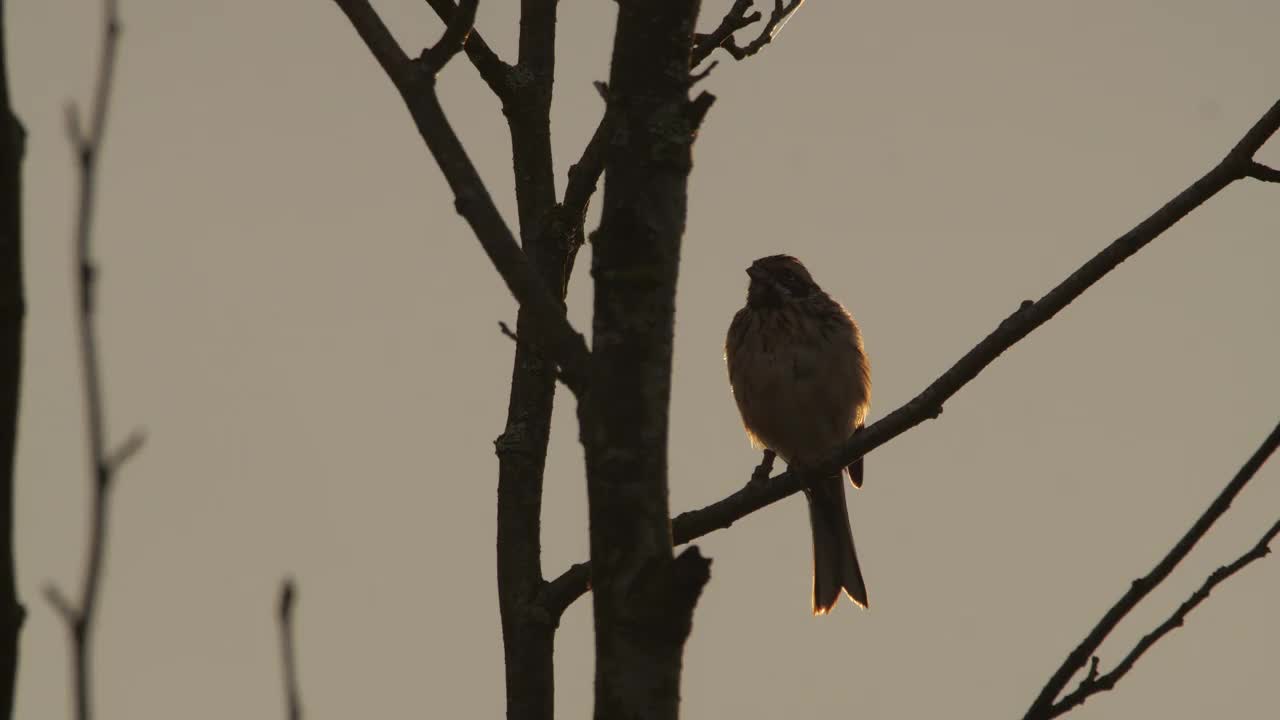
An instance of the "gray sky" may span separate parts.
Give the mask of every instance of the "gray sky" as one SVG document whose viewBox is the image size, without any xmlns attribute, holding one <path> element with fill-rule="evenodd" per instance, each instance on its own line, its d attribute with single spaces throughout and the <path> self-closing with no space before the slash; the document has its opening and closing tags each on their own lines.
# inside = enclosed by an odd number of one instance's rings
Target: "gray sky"
<svg viewBox="0 0 1280 720">
<path fill-rule="evenodd" d="M 511 349 L 496 321 L 514 319 L 514 304 L 464 224 L 393 88 L 331 1 L 293 0 L 266 3 L 129 0 L 96 227 L 111 436 L 144 425 L 150 443 L 120 478 L 96 653 L 101 718 L 274 717 L 282 708 L 272 602 L 281 575 L 298 576 L 300 673 L 310 718 L 502 713 L 501 647 L 493 565 L 496 462 L 490 441 L 503 429 Z M 745 296 L 744 267 L 758 255 L 792 252 L 859 318 L 873 365 L 873 420 L 908 400 L 1019 304 L 1042 293 L 1216 162 L 1280 94 L 1280 4 L 1263 0 L 807 4 L 765 53 L 740 65 L 726 59 L 704 85 L 719 97 L 697 144 L 679 299 L 671 448 L 672 509 L 699 507 L 740 487 L 756 461 L 736 417 L 721 357 L 724 329 Z M 1002 358 L 947 405 L 945 414 L 868 456 L 866 487 L 849 501 L 874 609 L 809 617 L 810 550 L 803 503 L 793 498 L 698 543 L 714 562 L 686 654 L 683 709 L 688 717 L 1005 717 L 1021 714 L 1053 669 L 1107 607 L 1176 540 L 1274 425 L 1280 403 L 1280 285 L 1280 187 L 1241 182 L 1203 207 Z M 74 591 L 81 571 L 86 489 L 69 267 L 73 176 L 61 113 L 66 98 L 87 99 L 98 48 L 97 2 L 9 2 L 10 73 L 17 107 L 30 132 L 26 169 L 28 325 L 18 484 L 20 590 L 31 612 L 23 637 L 19 717 L 58 717 L 68 706 L 65 634 L 39 594 L 49 578 Z M 1072 717 L 1269 718 L 1280 703 L 1280 565 L 1271 558 L 1234 577 L 1111 693 L 1096 698 Z M 590 81 L 606 78 L 614 4 L 562 2 L 554 132 L 560 185 L 602 111 Z M 1272 462 L 1171 580 L 1101 649 L 1104 670 L 1216 568 L 1250 547 L 1280 513 L 1280 466 Z M 571 398 L 561 393 L 548 467 L 543 539 L 549 575 L 587 556 L 585 486 Z M 508 218 L 514 218 L 508 138 L 496 101 L 462 60 L 443 73 L 444 103 Z M 591 712 L 590 605 L 578 602 L 558 632 L 557 705 L 565 718 Z M 377 6 L 410 50 L 433 40 L 440 26 L 420 0 L 385 0 Z M 516 3 L 483 2 L 479 26 L 506 59 L 513 56 Z M 590 277 L 579 271 L 570 290 L 573 321 L 589 329 Z M 720 17 L 725 1 L 705 4 L 703 27 Z M 1280 142 L 1261 155 L 1280 163 Z"/>
</svg>

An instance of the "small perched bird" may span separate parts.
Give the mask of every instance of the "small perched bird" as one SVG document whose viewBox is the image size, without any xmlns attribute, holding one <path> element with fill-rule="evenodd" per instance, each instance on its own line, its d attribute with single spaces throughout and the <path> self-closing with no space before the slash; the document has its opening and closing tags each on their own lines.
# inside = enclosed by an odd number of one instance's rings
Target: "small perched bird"
<svg viewBox="0 0 1280 720">
<path fill-rule="evenodd" d="M 725 356 L 732 391 L 752 445 L 770 449 L 790 465 L 802 468 L 818 465 L 864 425 L 870 401 L 870 374 L 860 332 L 851 315 L 815 283 L 807 269 L 793 256 L 777 255 L 758 259 L 746 270 L 750 278 L 746 305 L 736 313 L 727 333 Z M 857 605 L 868 607 L 868 596 L 855 551 L 842 484 L 841 472 L 819 481 L 806 492 L 813 538 L 813 574 L 812 605 L 815 616 L 830 612 L 843 588 Z M 846 468 L 855 488 L 862 485 L 862 459 Z"/>
</svg>

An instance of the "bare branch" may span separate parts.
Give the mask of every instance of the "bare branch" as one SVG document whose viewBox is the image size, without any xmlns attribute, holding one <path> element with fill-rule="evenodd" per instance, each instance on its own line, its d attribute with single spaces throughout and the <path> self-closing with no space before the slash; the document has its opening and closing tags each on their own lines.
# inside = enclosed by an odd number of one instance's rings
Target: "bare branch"
<svg viewBox="0 0 1280 720">
<path fill-rule="evenodd" d="M 79 622 L 79 613 L 61 589 L 55 585 L 49 584 L 44 587 L 44 594 L 47 601 L 69 627 L 75 627 Z"/>
<path fill-rule="evenodd" d="M 763 16 L 757 11 L 752 11 L 753 0 L 735 0 L 733 5 L 723 18 L 715 30 L 708 34 L 698 34 L 695 38 L 695 43 L 691 56 L 691 66 L 696 67 L 712 53 L 715 49 L 722 46 L 731 39 L 735 32 L 760 20 Z"/>
<path fill-rule="evenodd" d="M 281 584 L 278 603 L 277 617 L 280 636 L 280 643 L 286 707 L 286 716 L 288 720 L 301 720 L 302 716 L 301 698 L 297 676 L 293 615 L 297 597 L 296 584 L 292 578 L 285 578 Z"/>
<path fill-rule="evenodd" d="M 492 262 L 521 306 L 529 309 L 538 328 L 538 342 L 546 346 L 559 365 L 566 384 L 580 397 L 585 388 L 588 351 L 584 338 L 571 327 L 560 302 L 555 299 L 540 276 L 534 272 L 527 257 L 502 218 L 478 173 L 449 123 L 435 93 L 434 78 L 407 57 L 367 0 L 335 0 L 399 91 L 418 129 L 455 195 L 455 206 L 470 226 Z"/>
<path fill-rule="evenodd" d="M 563 222 L 577 223 L 579 228 L 569 233 L 569 242 L 581 243 L 584 238 L 581 223 L 604 168 L 604 153 L 613 130 L 611 116 L 607 108 L 578 162 L 571 166 L 565 196 L 558 212 L 549 217 L 543 232 L 544 238 L 563 228 Z M 695 67 L 702 63 L 716 48 L 733 44 L 733 32 L 759 21 L 763 16 L 757 11 L 752 11 L 753 0 L 735 0 L 734 4 L 712 33 L 696 35 L 689 66 Z M 750 52 L 735 47 L 730 52 L 739 60 L 757 52 L 775 36 L 786 19 L 798 9 L 803 0 L 794 0 L 785 6 L 778 4 L 763 33 L 749 45 Z M 704 92 L 697 100 L 691 121 L 696 130 L 715 97 Z M 690 74 L 690 86 L 706 78 L 718 63 L 714 62 L 699 73 Z M 607 104 L 609 100 L 608 83 L 596 81 L 595 87 Z M 434 4 L 451 0 L 428 0 Z"/>
<path fill-rule="evenodd" d="M 604 165 L 604 152 L 606 148 L 610 131 L 611 117 L 606 110 L 586 146 L 579 161 L 571 166 L 568 173 L 568 181 L 565 191 L 563 203 L 566 213 L 579 220 L 584 216 L 591 197 L 596 190 Z"/>
<path fill-rule="evenodd" d="M 1248 165 L 1247 176 L 1262 181 L 1275 183 L 1280 182 L 1280 170 L 1275 169 L 1261 163 L 1252 160 Z"/>
<path fill-rule="evenodd" d="M 106 550 L 109 497 L 116 469 L 142 446 L 141 436 L 135 433 L 116 452 L 108 453 L 94 318 L 96 270 L 93 263 L 90 243 L 98 165 L 103 144 L 120 28 L 117 1 L 105 0 L 102 49 L 88 129 L 82 128 L 75 106 L 68 108 L 68 133 L 74 151 L 79 172 L 78 210 L 73 241 L 79 303 L 78 324 L 86 407 L 86 432 L 89 454 L 91 482 L 91 510 L 87 557 L 80 600 L 78 608 L 53 585 L 45 591 L 49 600 L 66 622 L 72 646 L 74 691 L 77 718 L 86 720 L 92 716 L 90 677 L 91 644 Z"/>
<path fill-rule="evenodd" d="M 542 720 L 554 717 L 554 628 L 531 602 L 543 583 L 541 525 L 545 462 L 550 437 L 558 371 L 545 349 L 523 339 L 539 339 L 530 312 L 522 307 L 515 320 L 520 339 L 513 355 L 509 400 L 503 431 L 493 442 L 498 459 L 496 549 L 498 608 L 502 631 L 507 720 Z M 547 284 L 559 302 L 565 298 L 580 242 L 571 236 L 571 226 L 554 222 L 559 215 L 552 144 L 551 115 L 557 41 L 557 0 L 520 0 L 516 65 L 508 71 L 508 84 L 498 92 L 508 126 L 520 242 L 536 273 Z"/>
<path fill-rule="evenodd" d="M 1229 507 L 1234 499 L 1253 477 L 1280 444 L 1280 423 L 1272 432 L 1186 533 L 1147 575 L 1135 581 L 1120 599 L 1109 609 L 1085 638 L 1069 655 L 1042 690 L 1025 715 L 1025 720 L 1041 720 L 1054 717 L 1081 703 L 1096 690 L 1088 691 L 1091 687 L 1109 682 L 1107 689 L 1126 672 L 1148 647 L 1179 623 L 1185 615 L 1207 596 L 1212 587 L 1248 563 L 1266 553 L 1266 547 L 1277 531 L 1274 527 L 1263 539 L 1259 546 L 1232 565 L 1235 569 L 1222 568 L 1170 619 L 1177 624 L 1164 627 L 1144 638 L 1117 669 L 1093 682 L 1086 682 L 1069 697 L 1074 704 L 1059 711 L 1055 710 L 1054 702 L 1069 682 L 1123 618 L 1166 578 Z"/>
<path fill-rule="evenodd" d="M 145 443 L 146 433 L 140 429 L 135 429 L 120 446 L 108 454 L 104 462 L 108 473 L 113 474 L 141 450 Z"/>
<path fill-rule="evenodd" d="M 704 508 L 683 513 L 672 520 L 672 531 L 675 544 L 685 543 L 716 530 L 728 528 L 739 519 L 806 488 L 810 482 L 847 465 L 926 420 L 938 417 L 945 403 L 1003 353 L 1062 310 L 1111 271 L 1232 182 L 1245 176 L 1255 151 L 1280 128 L 1280 101 L 1274 104 L 1219 164 L 1129 231 L 1118 238 L 1037 301 L 1026 300 L 992 332 L 912 400 L 850 438 L 832 457 L 806 474 L 791 469 L 767 480 L 749 483 L 731 495 Z M 559 601 L 561 610 L 588 589 L 585 581 L 589 574 L 579 563 L 548 584 L 546 595 Z"/>
<path fill-rule="evenodd" d="M 573 252 L 585 242 L 585 228 L 586 214 L 591 198 L 597 190 L 599 179 L 603 172 L 605 155 L 612 124 L 611 114 L 606 109 L 585 148 L 580 159 L 570 167 L 563 201 L 548 214 L 537 241 L 540 246 L 558 243 L 563 243 L 568 251 Z M 597 82 L 597 88 L 607 100 L 607 84 Z"/>
<path fill-rule="evenodd" d="M 447 23 L 446 30 L 436 44 L 422 53 L 419 60 L 424 72 L 435 75 L 462 49 L 467 37 L 472 31 L 479 0 L 462 0 Z"/>
<path fill-rule="evenodd" d="M 1113 670 L 1099 677 L 1097 673 L 1098 658 L 1094 657 L 1089 675 L 1083 680 L 1076 690 L 1064 697 L 1051 708 L 1047 717 L 1052 718 L 1066 713 L 1083 703 L 1092 695 L 1113 689 L 1115 685 L 1136 663 L 1145 652 L 1168 633 L 1184 624 L 1186 618 L 1192 610 L 1209 597 L 1215 587 L 1251 563 L 1264 557 L 1270 553 L 1270 544 L 1280 533 L 1280 521 L 1276 521 L 1254 547 L 1227 566 L 1220 567 L 1207 577 L 1203 584 L 1162 623 L 1154 630 L 1142 638 Z"/>
<path fill-rule="evenodd" d="M 475 67 L 482 79 L 500 99 L 505 99 L 508 93 L 508 78 L 512 68 L 499 58 L 495 52 L 491 49 L 477 31 L 473 29 L 464 39 L 463 49 L 471 63 Z M 452 0 L 427 0 L 428 4 L 444 22 L 451 23 L 459 6 Z"/>
<path fill-rule="evenodd" d="M 745 46 L 738 46 L 732 36 L 728 37 L 721 46 L 736 60 L 740 61 L 757 53 L 775 39 L 785 25 L 804 2 L 804 0 L 790 0 L 785 3 L 781 0 L 775 0 L 775 5 L 766 24 L 759 35 Z"/>
<path fill-rule="evenodd" d="M 710 93 L 704 91 L 694 98 L 690 103 L 687 114 L 690 126 L 695 134 L 699 133 L 703 121 L 706 115 L 717 98 Z"/>
<path fill-rule="evenodd" d="M 11 31 L 4 26 L 6 6 L 0 1 L 0 717 L 9 717 L 14 706 L 16 681 L 21 647 L 20 634 L 27 612 L 19 598 L 15 556 L 15 463 L 23 369 L 23 341 L 26 313 L 23 259 L 23 165 L 26 143 L 26 131 L 15 110 L 9 90 L 8 53 L 5 42 Z"/>
<path fill-rule="evenodd" d="M 691 87 L 695 85 L 699 82 L 707 78 L 714 69 L 719 66 L 719 61 L 715 60 L 708 64 L 706 68 L 700 72 L 690 74 L 690 85 Z"/>
</svg>

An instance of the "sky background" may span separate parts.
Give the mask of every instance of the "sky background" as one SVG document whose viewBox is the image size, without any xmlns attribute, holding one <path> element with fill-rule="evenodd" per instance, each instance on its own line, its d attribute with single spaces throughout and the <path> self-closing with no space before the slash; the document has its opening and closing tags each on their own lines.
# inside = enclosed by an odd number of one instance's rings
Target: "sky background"
<svg viewBox="0 0 1280 720">
<path fill-rule="evenodd" d="M 494 566 L 496 460 L 491 443 L 504 425 L 512 346 L 496 325 L 515 318 L 515 305 L 465 224 L 393 87 L 330 0 L 242 2 L 128 0 L 94 236 L 101 267 L 101 341 L 112 439 L 144 426 L 149 444 L 119 477 L 95 655 L 100 718 L 277 718 L 283 711 L 273 605 L 281 576 L 297 576 L 300 678 L 308 717 L 502 716 L 503 691 Z M 771 47 L 745 63 L 723 62 L 702 85 L 718 96 L 697 143 L 678 300 L 670 467 L 672 511 L 701 507 L 739 488 L 755 463 L 729 394 L 722 355 L 724 331 L 746 294 L 745 268 L 756 256 L 791 252 L 859 319 L 873 366 L 873 421 L 910 399 L 1027 298 L 1036 298 L 1214 164 L 1280 95 L 1280 4 L 1270 1 L 814 2 L 805 5 Z M 686 717 L 1019 717 L 1053 670 L 1110 604 L 1174 543 L 1274 426 L 1279 406 L 1280 186 L 1243 181 L 1209 202 L 992 365 L 947 404 L 945 414 L 867 456 L 866 486 L 849 500 L 873 610 L 809 616 L 810 548 L 803 501 L 793 497 L 697 542 L 714 563 L 687 648 L 682 697 Z M 13 101 L 30 134 L 25 169 L 28 316 L 17 490 L 20 591 L 31 612 L 24 630 L 17 717 L 59 717 L 70 711 L 65 634 L 40 594 L 47 580 L 75 592 L 81 575 L 87 494 L 70 254 L 75 180 L 61 112 L 66 99 L 88 100 L 99 46 L 98 2 L 15 0 L 6 4 Z M 1280 704 L 1280 561 L 1268 559 L 1235 576 L 1111 692 L 1095 698 L 1072 717 L 1270 718 Z M 562 1 L 553 127 L 559 189 L 603 109 L 590 81 L 606 79 L 616 5 L 600 0 Z M 1280 514 L 1280 463 L 1271 462 L 1170 580 L 1101 649 L 1104 671 L 1219 566 L 1242 554 Z M 560 392 L 546 477 L 544 564 L 550 577 L 587 556 L 585 481 L 571 397 Z M 515 218 L 507 131 L 496 101 L 462 57 L 440 79 L 445 107 L 510 223 Z M 582 599 L 567 612 L 557 638 L 557 712 L 567 718 L 590 714 L 593 664 L 589 604 Z M 411 53 L 435 39 L 441 25 L 421 0 L 383 0 L 375 4 Z M 478 26 L 506 60 L 514 57 L 515 2 L 483 1 Z M 589 247 L 569 290 L 572 321 L 590 329 Z M 701 27 L 712 28 L 729 2 L 706 2 Z M 1280 140 L 1260 155 L 1280 164 Z"/>
</svg>

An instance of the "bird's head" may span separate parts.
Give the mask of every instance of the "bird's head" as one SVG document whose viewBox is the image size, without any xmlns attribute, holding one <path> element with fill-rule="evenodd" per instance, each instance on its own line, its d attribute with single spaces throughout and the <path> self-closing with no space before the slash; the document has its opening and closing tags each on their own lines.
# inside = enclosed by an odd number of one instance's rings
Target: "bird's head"
<svg viewBox="0 0 1280 720">
<path fill-rule="evenodd" d="M 746 271 L 750 278 L 748 293 L 748 304 L 756 307 L 779 306 L 805 299 L 820 291 L 807 270 L 798 259 L 787 255 L 775 255 L 756 260 Z"/>
</svg>

